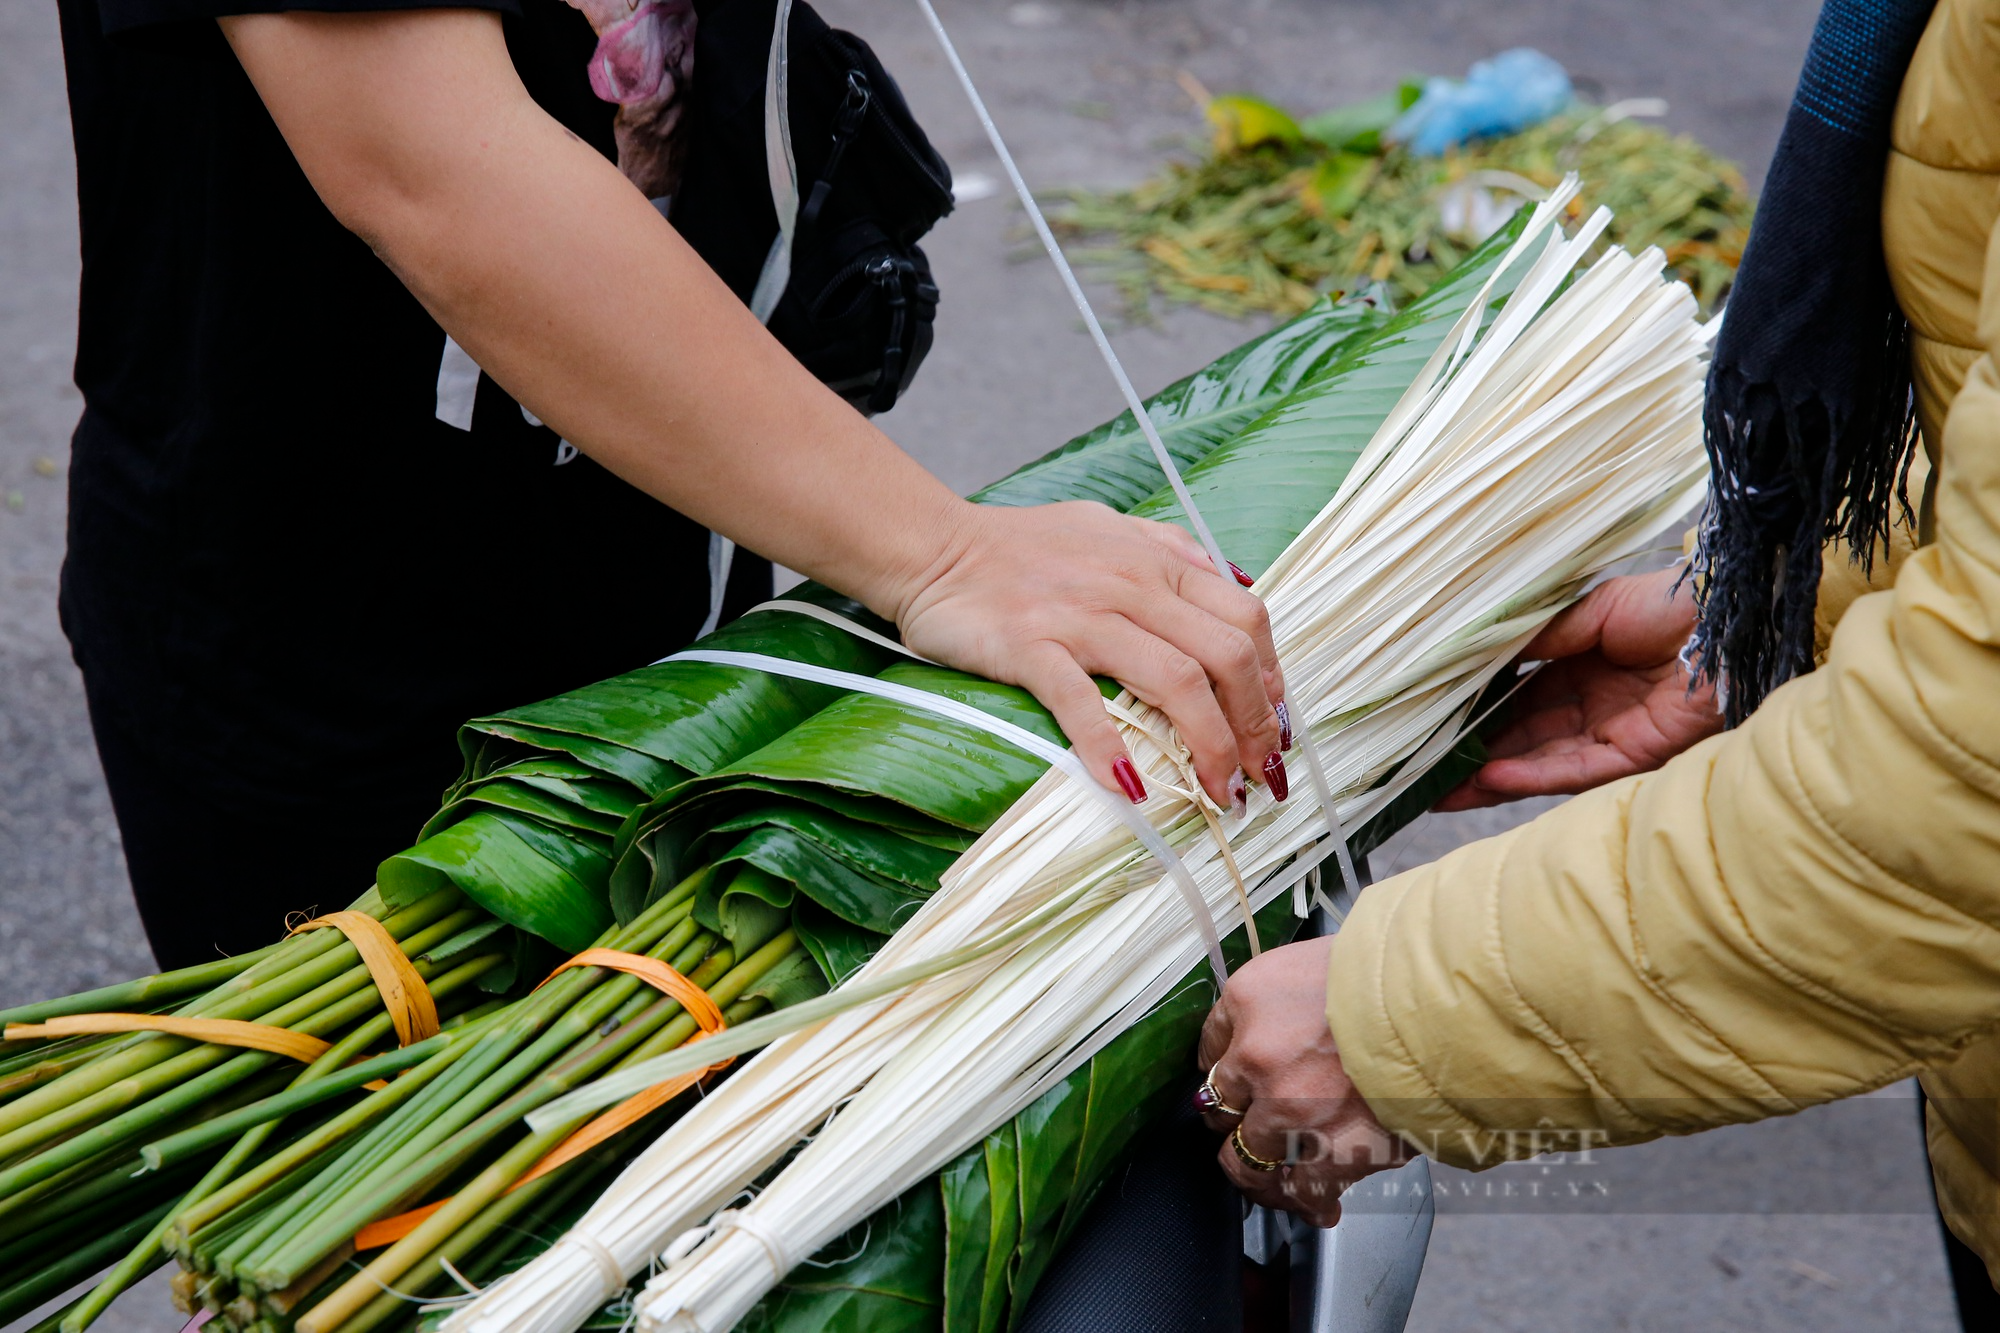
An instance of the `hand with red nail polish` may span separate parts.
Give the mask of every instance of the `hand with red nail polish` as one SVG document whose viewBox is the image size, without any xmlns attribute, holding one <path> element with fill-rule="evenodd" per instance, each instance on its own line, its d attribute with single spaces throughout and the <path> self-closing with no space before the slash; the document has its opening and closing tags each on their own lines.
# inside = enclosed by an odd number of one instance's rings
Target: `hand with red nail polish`
<svg viewBox="0 0 2000 1333">
<path fill-rule="evenodd" d="M 1281 802 L 1287 800 L 1289 795 L 1289 779 L 1284 760 L 1280 752 L 1274 750 L 1266 758 L 1262 767 L 1265 784 L 1275 799 Z"/>
<path fill-rule="evenodd" d="M 1239 571 L 1218 572 L 1197 541 L 1180 527 L 1117 514 L 1104 506 L 1081 502 L 1017 508 L 963 506 L 930 563 L 868 601 L 893 616 L 910 648 L 934 659 L 1030 690 L 1055 715 L 1078 755 L 1100 782 L 1136 801 L 1146 799 L 1144 786 L 1093 677 L 1108 677 L 1166 713 L 1189 750 L 1203 790 L 1223 809 L 1233 806 L 1232 775 L 1260 773 L 1266 756 L 1281 745 L 1281 724 L 1274 706 L 1285 694 L 1264 603 L 1239 585 Z"/>
<path fill-rule="evenodd" d="M 1122 755 L 1113 762 L 1113 774 L 1118 784 L 1126 796 L 1135 804 L 1142 804 L 1147 798 L 1147 791 L 1130 757 Z"/>
</svg>

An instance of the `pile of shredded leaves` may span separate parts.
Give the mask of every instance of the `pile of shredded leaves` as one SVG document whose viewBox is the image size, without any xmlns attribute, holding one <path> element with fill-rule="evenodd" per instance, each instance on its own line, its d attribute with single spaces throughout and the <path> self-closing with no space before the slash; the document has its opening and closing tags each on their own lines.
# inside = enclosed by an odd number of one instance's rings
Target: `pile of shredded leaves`
<svg viewBox="0 0 2000 1333">
<path fill-rule="evenodd" d="M 1256 98 L 1232 94 L 1207 101 L 1215 138 L 1195 163 L 1176 162 L 1130 191 L 1062 193 L 1052 219 L 1061 231 L 1085 241 L 1071 252 L 1096 275 L 1118 286 L 1134 319 L 1147 319 L 1153 295 L 1239 317 L 1255 312 L 1294 315 L 1322 295 L 1382 283 L 1399 305 L 1426 290 L 1528 199 L 1538 198 L 1571 170 L 1581 175 L 1584 195 L 1573 207 L 1578 218 L 1602 204 L 1615 214 L 1606 240 L 1635 251 L 1656 244 L 1708 313 L 1724 298 L 1746 242 L 1754 204 L 1737 169 L 1696 142 L 1629 118 L 1626 105 L 1602 109 L 1581 104 L 1519 133 L 1472 142 L 1438 157 L 1419 157 L 1385 141 L 1382 132 L 1417 96 L 1417 85 L 1407 84 L 1388 95 L 1300 120 Z"/>
</svg>

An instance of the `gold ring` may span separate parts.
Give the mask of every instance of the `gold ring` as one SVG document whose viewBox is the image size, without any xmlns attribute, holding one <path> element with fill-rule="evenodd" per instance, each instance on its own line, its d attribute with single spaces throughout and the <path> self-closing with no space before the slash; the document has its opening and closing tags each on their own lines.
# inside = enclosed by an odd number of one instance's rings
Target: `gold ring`
<svg viewBox="0 0 2000 1333">
<path fill-rule="evenodd" d="M 1228 1104 L 1213 1082 L 1213 1069 L 1211 1069 L 1194 1096 L 1194 1103 L 1197 1110 L 1204 1114 L 1214 1113 L 1241 1118 L 1244 1112 Z"/>
<path fill-rule="evenodd" d="M 1282 1161 L 1263 1158 L 1251 1152 L 1244 1144 L 1240 1126 L 1230 1135 L 1230 1143 L 1239 1159 L 1252 1169 L 1261 1172 L 1269 1172 L 1277 1170 L 1283 1165 Z"/>
</svg>

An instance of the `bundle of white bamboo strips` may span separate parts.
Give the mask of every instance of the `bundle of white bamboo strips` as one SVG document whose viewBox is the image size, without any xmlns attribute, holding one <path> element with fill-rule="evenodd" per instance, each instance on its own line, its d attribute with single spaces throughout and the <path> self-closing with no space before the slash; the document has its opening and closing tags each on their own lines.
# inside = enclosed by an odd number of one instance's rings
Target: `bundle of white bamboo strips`
<svg viewBox="0 0 2000 1333">
<path fill-rule="evenodd" d="M 1003 1124 L 1170 990 L 1205 954 L 1186 903 L 1092 793 L 1052 771 L 951 868 L 938 894 L 847 984 L 826 998 L 752 1023 L 546 1109 L 563 1116 L 737 1049 L 772 1044 L 662 1135 L 548 1253 L 455 1312 L 452 1333 L 566 1333 L 665 1252 L 668 1264 L 636 1301 L 641 1330 L 727 1330 L 800 1260 Z M 1483 333 L 1480 300 L 1392 413 L 1335 497 L 1258 583 L 1269 604 L 1294 722 L 1310 726 L 1346 827 L 1366 819 L 1400 791 L 1390 772 L 1416 773 L 1458 737 L 1472 703 L 1540 625 L 1608 568 L 1646 550 L 1700 499 L 1706 474 L 1698 422 L 1708 337 L 1686 288 L 1662 280 L 1660 254 L 1611 250 L 1564 288 L 1609 218 L 1602 211 L 1570 239 L 1555 224 L 1575 190 L 1568 184 L 1543 205 L 1506 262 L 1528 271 Z M 1244 903 L 1165 717 L 1125 696 L 1128 741 L 1154 795 L 1143 812 L 1182 854 L 1221 930 L 1241 923 Z M 1296 881 L 1300 854 L 1324 846 L 1326 819 L 1302 782 L 1283 805 L 1254 787 L 1244 821 L 1224 820 L 1234 861 L 1259 907 Z M 810 1135 L 813 1140 L 753 1199 L 745 1187 Z"/>
</svg>

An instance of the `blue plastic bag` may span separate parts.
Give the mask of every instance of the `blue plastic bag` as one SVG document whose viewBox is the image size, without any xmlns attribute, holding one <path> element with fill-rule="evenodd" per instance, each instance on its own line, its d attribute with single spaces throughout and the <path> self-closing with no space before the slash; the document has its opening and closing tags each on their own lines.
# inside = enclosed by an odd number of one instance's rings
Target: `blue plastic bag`
<svg viewBox="0 0 2000 1333">
<path fill-rule="evenodd" d="M 1547 55 L 1529 48 L 1515 48 L 1474 64 L 1463 81 L 1438 78 L 1429 79 L 1420 98 L 1391 126 L 1388 137 L 1419 156 L 1435 156 L 1475 138 L 1520 132 L 1568 108 L 1574 93 L 1564 67 Z"/>
</svg>

